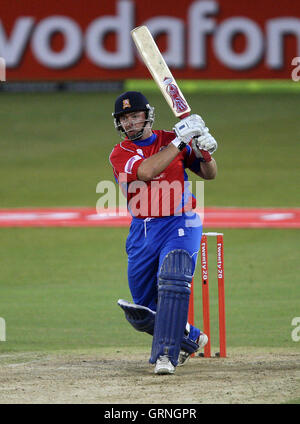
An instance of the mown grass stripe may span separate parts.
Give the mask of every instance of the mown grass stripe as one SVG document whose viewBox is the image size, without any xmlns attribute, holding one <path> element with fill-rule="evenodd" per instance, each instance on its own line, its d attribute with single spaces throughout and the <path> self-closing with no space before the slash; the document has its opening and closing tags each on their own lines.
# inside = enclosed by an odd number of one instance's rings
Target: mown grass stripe
<svg viewBox="0 0 300 424">
<path fill-rule="evenodd" d="M 181 89 L 185 93 L 228 92 L 230 93 L 235 92 L 258 93 L 281 92 L 296 93 L 300 93 L 300 82 L 295 82 L 291 80 L 178 80 L 177 82 Z M 124 87 L 125 91 L 130 90 L 154 92 L 158 90 L 158 87 L 152 79 L 129 79 L 124 82 Z"/>
</svg>

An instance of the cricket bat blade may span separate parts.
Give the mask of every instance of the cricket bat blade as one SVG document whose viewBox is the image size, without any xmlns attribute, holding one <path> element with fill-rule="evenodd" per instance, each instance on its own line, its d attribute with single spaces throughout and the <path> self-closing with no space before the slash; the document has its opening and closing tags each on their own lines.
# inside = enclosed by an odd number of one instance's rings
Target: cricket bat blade
<svg viewBox="0 0 300 424">
<path fill-rule="evenodd" d="M 156 44 L 149 30 L 146 26 L 139 26 L 131 31 L 131 35 L 139 53 L 142 59 L 165 98 L 176 117 L 181 119 L 189 115 L 191 110 L 178 85 Z"/>
</svg>

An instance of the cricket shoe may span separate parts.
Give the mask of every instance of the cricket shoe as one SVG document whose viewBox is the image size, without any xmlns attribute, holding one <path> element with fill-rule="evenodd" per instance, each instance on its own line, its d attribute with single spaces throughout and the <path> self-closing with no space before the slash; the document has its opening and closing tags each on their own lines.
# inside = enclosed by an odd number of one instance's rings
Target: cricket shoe
<svg viewBox="0 0 300 424">
<path fill-rule="evenodd" d="M 182 366 L 186 364 L 187 363 L 189 359 L 191 354 L 185 351 L 181 350 L 179 354 L 178 361 L 178 366 Z M 208 340 L 207 334 L 200 332 L 200 334 L 196 342 L 199 346 L 195 352 L 194 353 L 201 349 L 207 344 Z"/>
<path fill-rule="evenodd" d="M 169 359 L 170 358 L 166 355 L 162 356 L 158 356 L 160 357 L 157 359 L 154 371 L 155 374 L 161 374 L 159 375 L 168 374 L 174 374 L 175 370 L 175 368 Z"/>
</svg>

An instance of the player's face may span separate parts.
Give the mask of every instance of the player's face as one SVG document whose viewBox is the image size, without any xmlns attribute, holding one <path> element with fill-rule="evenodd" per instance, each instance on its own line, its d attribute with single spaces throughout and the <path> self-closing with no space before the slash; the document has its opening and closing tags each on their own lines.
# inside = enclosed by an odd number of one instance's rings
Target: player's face
<svg viewBox="0 0 300 424">
<path fill-rule="evenodd" d="M 125 131 L 130 135 L 142 129 L 145 119 L 145 114 L 142 110 L 137 112 L 133 112 L 125 114 L 119 117 L 120 121 L 120 122 Z"/>
<path fill-rule="evenodd" d="M 121 125 L 129 138 L 133 138 L 135 134 L 142 130 L 145 122 L 145 112 L 143 111 L 139 111 L 137 112 L 133 112 L 122 115 L 119 119 Z"/>
</svg>

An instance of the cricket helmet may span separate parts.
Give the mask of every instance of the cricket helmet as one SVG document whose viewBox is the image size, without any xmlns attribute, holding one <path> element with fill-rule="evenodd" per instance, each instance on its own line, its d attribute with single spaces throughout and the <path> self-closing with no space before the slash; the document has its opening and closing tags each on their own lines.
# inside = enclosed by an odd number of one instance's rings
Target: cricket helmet
<svg viewBox="0 0 300 424">
<path fill-rule="evenodd" d="M 154 107 L 151 107 L 146 97 L 142 93 L 134 91 L 127 91 L 118 97 L 115 102 L 115 106 L 113 115 L 115 128 L 124 135 L 126 134 L 121 124 L 119 119 L 121 115 L 128 113 L 140 111 L 145 111 L 145 121 L 143 129 L 136 134 L 132 140 L 140 138 L 147 123 L 149 122 L 152 128 L 154 120 Z"/>
</svg>

